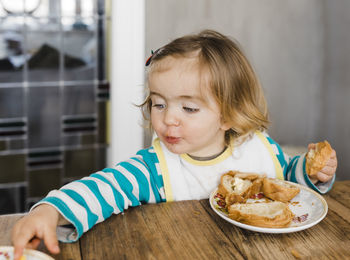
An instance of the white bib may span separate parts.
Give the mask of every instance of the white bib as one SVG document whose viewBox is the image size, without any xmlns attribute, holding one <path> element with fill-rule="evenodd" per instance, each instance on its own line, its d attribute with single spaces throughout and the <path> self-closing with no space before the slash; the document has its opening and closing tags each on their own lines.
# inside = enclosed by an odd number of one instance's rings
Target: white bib
<svg viewBox="0 0 350 260">
<path fill-rule="evenodd" d="M 231 146 L 226 149 L 224 153 L 214 159 L 206 161 L 202 161 L 194 160 L 186 154 L 177 155 L 169 151 L 164 144 L 157 139 L 154 140 L 153 145 L 160 162 L 160 166 L 164 182 L 164 187 L 167 201 L 190 200 L 196 200 L 208 198 L 210 194 L 219 184 L 221 175 L 231 170 L 264 174 L 268 177 L 284 179 L 282 169 L 274 152 L 272 147 L 266 138 L 262 133 L 257 131 L 253 136 L 242 144 L 236 147 Z"/>
</svg>

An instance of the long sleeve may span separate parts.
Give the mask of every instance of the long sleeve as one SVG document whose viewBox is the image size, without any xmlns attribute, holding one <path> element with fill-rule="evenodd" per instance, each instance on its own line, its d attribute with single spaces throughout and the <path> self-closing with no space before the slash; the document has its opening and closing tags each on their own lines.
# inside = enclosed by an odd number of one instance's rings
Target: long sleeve
<svg viewBox="0 0 350 260">
<path fill-rule="evenodd" d="M 164 187 L 162 177 L 158 169 L 158 159 L 152 147 L 139 151 L 136 156 L 118 164 L 113 168 L 107 168 L 93 174 L 80 180 L 74 181 L 64 186 L 59 190 L 53 190 L 41 201 L 34 206 L 44 203 L 54 206 L 61 214 L 66 219 L 74 226 L 74 229 L 57 228 L 58 240 L 65 242 L 72 242 L 78 240 L 82 234 L 90 229 L 96 224 L 105 220 L 113 214 L 118 214 L 124 211 L 130 206 L 134 207 L 146 203 L 157 203 L 165 201 Z"/>
<path fill-rule="evenodd" d="M 323 194 L 327 193 L 332 187 L 335 179 L 335 175 L 330 181 L 323 183 L 313 184 L 310 179 L 306 171 L 305 162 L 306 164 L 306 153 L 296 156 L 292 157 L 282 151 L 280 145 L 267 135 L 267 138 L 271 145 L 280 163 L 283 170 L 284 178 L 286 180 L 297 183 L 307 186 L 320 193 Z"/>
</svg>

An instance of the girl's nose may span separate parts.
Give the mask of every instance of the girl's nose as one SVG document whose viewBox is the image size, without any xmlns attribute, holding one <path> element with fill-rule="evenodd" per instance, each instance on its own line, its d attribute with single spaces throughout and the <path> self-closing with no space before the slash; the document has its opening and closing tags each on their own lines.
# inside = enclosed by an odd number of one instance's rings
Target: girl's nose
<svg viewBox="0 0 350 260">
<path fill-rule="evenodd" d="M 164 123 L 167 125 L 172 126 L 178 126 L 180 122 L 179 117 L 177 112 L 170 109 L 167 109 L 165 113 L 164 119 Z"/>
</svg>

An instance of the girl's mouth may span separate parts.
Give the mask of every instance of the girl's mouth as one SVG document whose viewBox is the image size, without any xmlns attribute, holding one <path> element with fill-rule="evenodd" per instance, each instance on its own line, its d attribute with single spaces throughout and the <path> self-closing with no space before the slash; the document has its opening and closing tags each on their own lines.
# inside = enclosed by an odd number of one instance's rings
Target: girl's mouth
<svg viewBox="0 0 350 260">
<path fill-rule="evenodd" d="M 172 144 L 176 144 L 180 142 L 180 138 L 178 137 L 176 137 L 166 136 L 165 139 L 167 143 Z"/>
</svg>

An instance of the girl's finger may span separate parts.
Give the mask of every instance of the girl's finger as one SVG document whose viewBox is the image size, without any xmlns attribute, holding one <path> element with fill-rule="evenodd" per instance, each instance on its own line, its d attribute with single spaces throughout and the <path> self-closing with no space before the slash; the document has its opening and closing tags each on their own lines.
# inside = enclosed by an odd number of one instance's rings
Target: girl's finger
<svg viewBox="0 0 350 260">
<path fill-rule="evenodd" d="M 334 175 L 328 175 L 322 172 L 318 172 L 317 175 L 318 180 L 322 182 L 326 182 L 330 180 L 333 176 Z"/>
<path fill-rule="evenodd" d="M 333 176 L 335 172 L 336 168 L 334 167 L 329 166 L 325 166 L 320 172 L 326 175 Z"/>
<path fill-rule="evenodd" d="M 24 248 L 28 245 L 29 241 L 33 238 L 34 234 L 34 231 L 30 230 L 26 230 L 26 232 L 21 232 L 20 234 L 17 230 L 19 229 L 14 229 L 13 232 L 12 241 L 14 248 L 14 259 L 18 259 L 22 256 Z M 21 230 L 24 230 L 20 228 L 18 228 Z"/>
<path fill-rule="evenodd" d="M 333 167 L 337 167 L 337 160 L 336 159 L 332 159 L 332 158 L 328 160 L 326 166 Z"/>
<path fill-rule="evenodd" d="M 336 151 L 333 149 L 332 148 L 331 157 L 332 158 L 336 159 Z"/>
<path fill-rule="evenodd" d="M 49 251 L 54 254 L 58 254 L 60 251 L 58 244 L 58 241 L 56 235 L 56 230 L 55 226 L 50 226 L 45 229 L 45 230 L 43 239 L 46 246 Z"/>
</svg>

